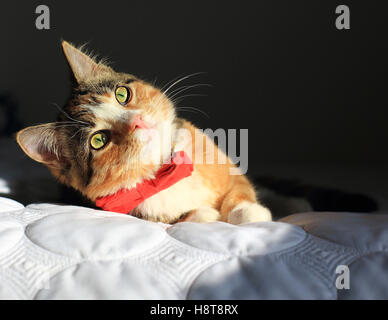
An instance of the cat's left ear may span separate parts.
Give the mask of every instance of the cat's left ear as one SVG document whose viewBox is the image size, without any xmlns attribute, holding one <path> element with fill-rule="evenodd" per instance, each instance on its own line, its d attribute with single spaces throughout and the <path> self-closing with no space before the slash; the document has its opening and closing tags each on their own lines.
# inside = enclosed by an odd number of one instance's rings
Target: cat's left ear
<svg viewBox="0 0 388 320">
<path fill-rule="evenodd" d="M 75 78 L 78 83 L 83 82 L 96 77 L 100 75 L 112 72 L 112 69 L 105 65 L 101 63 L 97 63 L 89 56 L 65 41 L 62 42 L 62 47 L 67 60 Z"/>
<path fill-rule="evenodd" d="M 16 138 L 19 145 L 26 154 L 35 161 L 45 164 L 48 166 L 58 168 L 62 167 L 65 161 L 65 158 L 58 142 L 59 135 L 55 123 L 49 123 L 47 124 L 39 125 L 25 128 L 17 133 Z"/>
</svg>

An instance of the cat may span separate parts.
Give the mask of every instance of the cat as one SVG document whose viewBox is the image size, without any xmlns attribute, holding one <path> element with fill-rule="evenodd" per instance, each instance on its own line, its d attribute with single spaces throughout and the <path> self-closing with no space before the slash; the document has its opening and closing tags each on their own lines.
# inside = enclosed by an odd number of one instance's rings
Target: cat
<svg viewBox="0 0 388 320">
<path fill-rule="evenodd" d="M 271 211 L 259 202 L 255 188 L 244 174 L 230 174 L 231 168 L 237 169 L 230 159 L 205 135 L 189 121 L 177 117 L 174 104 L 162 90 L 130 74 L 116 72 L 104 62 L 99 62 L 82 50 L 63 40 L 62 47 L 71 71 L 73 80 L 71 96 L 59 116 L 57 122 L 28 127 L 18 132 L 16 136 L 17 143 L 30 158 L 47 166 L 52 174 L 62 183 L 75 189 L 95 203 L 137 189 L 148 181 L 155 181 L 162 166 L 171 159 L 171 155 L 179 152 L 200 159 L 206 157 L 206 150 L 195 147 L 194 137 L 203 139 L 208 143 L 213 145 L 215 163 L 199 163 L 192 161 L 191 172 L 173 184 L 138 203 L 136 207 L 128 213 L 140 218 L 156 222 L 173 223 L 182 221 L 201 222 L 221 221 L 236 224 L 271 220 Z M 145 161 L 144 151 L 158 147 L 162 150 L 157 161 Z M 151 129 L 160 134 L 161 139 L 153 139 L 151 143 L 144 138 Z M 191 134 L 192 140 L 177 133 L 183 129 Z M 218 157 L 225 157 L 225 163 L 217 162 Z"/>
</svg>

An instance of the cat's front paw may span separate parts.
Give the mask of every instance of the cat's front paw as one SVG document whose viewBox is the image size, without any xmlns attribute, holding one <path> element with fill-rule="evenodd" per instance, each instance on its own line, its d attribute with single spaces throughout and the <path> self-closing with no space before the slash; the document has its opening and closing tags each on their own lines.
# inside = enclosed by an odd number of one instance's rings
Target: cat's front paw
<svg viewBox="0 0 388 320">
<path fill-rule="evenodd" d="M 272 219 L 271 212 L 266 208 L 256 203 L 244 201 L 233 208 L 233 210 L 229 213 L 227 222 L 235 225 L 245 223 L 259 222 L 266 221 L 271 221 Z"/>
<path fill-rule="evenodd" d="M 197 209 L 190 213 L 184 221 L 191 222 L 196 222 L 203 223 L 212 222 L 216 221 L 220 219 L 220 214 L 216 209 L 209 207 L 202 207 Z"/>
</svg>

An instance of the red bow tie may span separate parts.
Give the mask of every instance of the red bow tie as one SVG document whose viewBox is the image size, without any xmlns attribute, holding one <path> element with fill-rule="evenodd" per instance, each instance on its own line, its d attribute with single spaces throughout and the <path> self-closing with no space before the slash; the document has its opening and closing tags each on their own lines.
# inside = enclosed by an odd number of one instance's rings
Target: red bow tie
<svg viewBox="0 0 388 320">
<path fill-rule="evenodd" d="M 157 193 L 171 186 L 184 178 L 190 176 L 193 170 L 193 165 L 190 159 L 184 151 L 180 151 L 173 154 L 171 159 L 171 163 L 163 164 L 156 174 L 154 179 L 146 180 L 141 183 L 138 183 L 133 189 L 122 189 L 112 195 L 101 197 L 96 199 L 96 205 L 106 211 L 110 211 L 114 212 L 127 214 L 145 200 Z"/>
</svg>

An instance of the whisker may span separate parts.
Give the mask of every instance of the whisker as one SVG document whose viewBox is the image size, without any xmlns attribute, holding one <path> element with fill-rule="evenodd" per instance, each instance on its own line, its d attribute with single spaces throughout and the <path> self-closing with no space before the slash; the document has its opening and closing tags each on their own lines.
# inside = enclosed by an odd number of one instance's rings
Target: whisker
<svg viewBox="0 0 388 320">
<path fill-rule="evenodd" d="M 181 101 L 185 98 L 190 97 L 198 97 L 209 96 L 206 94 L 189 94 L 181 96 L 180 96 L 172 100 L 171 101 L 175 104 L 176 104 Z"/>
<path fill-rule="evenodd" d="M 211 85 L 209 84 L 196 84 L 194 85 L 184 86 L 177 89 L 171 92 L 171 96 L 167 96 L 170 98 L 168 99 L 172 99 L 177 95 L 190 89 L 198 87 L 202 87 L 206 86 L 207 87 L 211 87 Z"/>
<path fill-rule="evenodd" d="M 172 80 L 169 81 L 159 89 L 161 93 L 161 94 L 156 103 L 155 102 L 156 106 L 158 106 L 162 99 L 164 94 L 164 89 L 173 82 L 180 78 L 182 76 L 177 76 L 179 77 L 176 77 Z M 153 100 L 157 97 L 154 97 L 151 102 L 152 103 L 155 101 Z"/>
<path fill-rule="evenodd" d="M 72 139 L 82 130 L 86 128 L 79 128 L 81 129 L 77 130 L 75 134 L 70 137 L 70 139 Z"/>
<path fill-rule="evenodd" d="M 170 93 L 170 97 L 167 93 L 175 86 L 179 83 L 189 78 L 197 75 L 207 73 L 205 72 L 199 72 L 191 74 L 185 76 L 176 78 L 169 82 L 160 89 L 161 94 L 156 101 L 155 106 L 158 107 L 162 100 L 165 95 L 175 104 L 180 101 L 186 97 L 193 96 L 204 96 L 200 94 L 191 94 L 178 97 L 177 96 L 182 93 L 192 88 L 204 86 L 212 87 L 210 84 L 201 84 L 203 83 L 197 84 L 184 86 L 173 90 Z M 197 112 L 202 114 L 209 118 L 211 118 L 204 112 L 194 107 L 185 107 L 185 109 L 182 107 L 176 109 L 189 112 Z M 153 105 L 155 97 L 151 102 Z M 175 97 L 175 102 L 174 100 Z"/>
<path fill-rule="evenodd" d="M 205 112 L 195 107 L 190 106 L 187 106 L 183 107 L 177 107 L 176 110 L 186 111 L 187 112 L 191 112 L 195 113 L 196 112 L 200 113 L 210 119 L 210 116 Z"/>
<path fill-rule="evenodd" d="M 183 77 L 179 79 L 172 84 L 165 90 L 164 89 L 163 94 L 165 94 L 172 88 L 177 84 L 191 77 L 201 74 L 206 73 L 204 72 L 196 72 L 198 73 L 194 73 Z"/>
<path fill-rule="evenodd" d="M 69 124 L 80 125 L 76 122 L 74 121 L 57 121 L 57 123 L 56 121 L 57 125 L 64 124 Z"/>
<path fill-rule="evenodd" d="M 156 86 L 157 78 L 156 76 L 152 82 L 153 87 L 155 87 Z"/>
<path fill-rule="evenodd" d="M 66 125 L 79 126 L 80 126 L 80 124 L 76 122 L 60 122 L 62 121 L 58 122 L 57 121 L 56 126 Z"/>
<path fill-rule="evenodd" d="M 160 88 L 159 89 L 161 92 L 169 85 L 181 77 L 183 75 L 180 75 L 176 77 L 166 83 Z"/>
<path fill-rule="evenodd" d="M 160 91 L 163 92 L 164 89 L 172 83 L 177 81 L 178 79 L 182 78 L 182 82 L 184 80 L 183 78 L 187 79 L 188 78 L 195 76 L 199 74 L 203 74 L 207 72 L 198 72 L 196 73 L 190 74 L 186 76 L 180 75 L 167 82 L 161 89 L 160 87 Z M 180 80 L 179 81 L 180 83 Z"/>
<path fill-rule="evenodd" d="M 74 125 L 69 124 L 67 125 L 56 125 L 56 128 L 60 128 L 71 127 L 80 127 L 80 125 L 78 124 L 72 124 Z"/>
<path fill-rule="evenodd" d="M 69 116 L 64 110 L 59 107 L 59 105 L 53 102 L 52 105 L 53 105 L 62 113 L 69 119 L 75 122 L 76 122 L 87 125 L 89 124 L 80 120 L 75 119 Z"/>
</svg>

